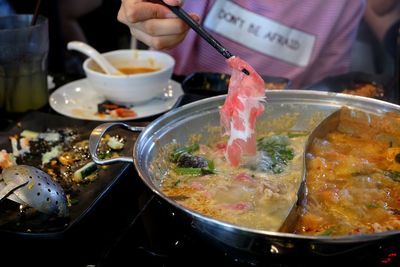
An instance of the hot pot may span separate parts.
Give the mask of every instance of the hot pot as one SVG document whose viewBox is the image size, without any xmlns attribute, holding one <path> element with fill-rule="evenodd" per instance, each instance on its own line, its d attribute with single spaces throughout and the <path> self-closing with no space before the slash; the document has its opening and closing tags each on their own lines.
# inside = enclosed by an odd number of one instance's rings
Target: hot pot
<svg viewBox="0 0 400 267">
<path fill-rule="evenodd" d="M 217 96 L 189 104 L 173 110 L 160 117 L 144 128 L 140 127 L 132 127 L 123 123 L 104 123 L 94 129 L 90 137 L 90 151 L 94 161 L 99 164 L 111 164 L 115 162 L 133 162 L 141 179 L 154 193 L 159 199 L 181 216 L 184 223 L 193 227 L 197 233 L 214 243 L 241 252 L 252 255 L 281 254 L 302 251 L 317 255 L 339 255 L 360 250 L 369 245 L 399 238 L 400 231 L 390 231 L 379 233 L 336 237 L 328 236 L 306 236 L 282 232 L 274 232 L 251 229 L 230 224 L 208 217 L 183 207 L 160 191 L 159 186 L 162 178 L 167 170 L 167 166 L 162 158 L 165 153 L 165 147 L 172 142 L 185 145 L 193 134 L 201 134 L 201 142 L 207 140 L 209 126 L 219 126 L 219 108 L 224 102 L 226 96 Z M 266 91 L 265 111 L 257 123 L 282 117 L 286 114 L 297 114 L 296 121 L 290 126 L 293 131 L 310 131 L 319 123 L 310 123 L 310 121 L 320 121 L 335 111 L 344 106 L 375 114 L 391 111 L 400 112 L 400 106 L 379 100 L 368 98 L 335 93 L 306 90 L 286 90 L 282 91 Z M 105 132 L 112 127 L 121 127 L 134 132 L 141 131 L 134 146 L 133 157 L 125 157 L 103 160 L 99 159 L 96 154 L 97 145 Z"/>
</svg>

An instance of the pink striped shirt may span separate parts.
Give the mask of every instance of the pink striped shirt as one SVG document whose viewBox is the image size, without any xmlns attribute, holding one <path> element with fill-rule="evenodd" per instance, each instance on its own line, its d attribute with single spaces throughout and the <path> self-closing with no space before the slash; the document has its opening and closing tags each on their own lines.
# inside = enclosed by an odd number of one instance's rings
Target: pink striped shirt
<svg viewBox="0 0 400 267">
<path fill-rule="evenodd" d="M 249 1 L 234 0 L 230 1 L 241 9 L 256 14 L 285 26 L 285 29 L 293 29 L 312 37 L 314 41 L 310 47 L 310 53 L 306 64 L 302 66 L 282 59 L 272 53 L 267 54 L 252 48 L 241 42 L 235 42 L 235 36 L 227 36 L 223 33 L 214 31 L 213 27 L 206 27 L 214 37 L 222 43 L 232 54 L 240 57 L 252 65 L 257 72 L 262 75 L 285 77 L 291 79 L 293 88 L 300 88 L 317 81 L 326 76 L 344 73 L 348 71 L 350 63 L 352 45 L 355 39 L 358 26 L 364 12 L 365 5 L 364 0 L 336 0 L 332 1 L 320 0 L 303 0 L 299 1 L 289 0 L 253 0 Z M 179 46 L 169 51 L 176 59 L 175 73 L 179 75 L 185 75 L 198 71 L 205 71 L 230 73 L 229 67 L 222 56 L 194 32 L 190 30 L 189 34 Z M 186 0 L 183 8 L 189 12 L 194 12 L 200 15 L 203 24 L 216 0 Z"/>
</svg>

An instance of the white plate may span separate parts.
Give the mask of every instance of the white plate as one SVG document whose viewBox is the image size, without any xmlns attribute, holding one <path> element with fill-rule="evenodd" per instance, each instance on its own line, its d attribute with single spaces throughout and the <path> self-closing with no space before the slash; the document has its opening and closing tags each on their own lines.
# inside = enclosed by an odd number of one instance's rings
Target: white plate
<svg viewBox="0 0 400 267">
<path fill-rule="evenodd" d="M 180 84 L 174 81 L 170 80 L 168 86 L 164 90 L 164 94 L 145 103 L 133 106 L 131 109 L 136 112 L 137 116 L 133 117 L 115 117 L 108 115 L 97 115 L 97 105 L 105 101 L 105 97 L 101 95 L 97 94 L 86 78 L 71 82 L 60 87 L 51 94 L 49 101 L 51 107 L 57 112 L 66 116 L 79 119 L 102 121 L 124 121 L 144 118 L 159 114 L 167 111 L 174 107 L 179 99 L 184 94 Z"/>
</svg>

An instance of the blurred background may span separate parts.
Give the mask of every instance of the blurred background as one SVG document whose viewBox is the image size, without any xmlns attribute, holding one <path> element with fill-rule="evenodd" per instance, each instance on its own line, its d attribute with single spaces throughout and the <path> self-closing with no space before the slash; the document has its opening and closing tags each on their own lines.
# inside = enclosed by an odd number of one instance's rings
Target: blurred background
<svg viewBox="0 0 400 267">
<path fill-rule="evenodd" d="M 124 25 L 117 21 L 117 15 L 121 0 L 42 0 L 40 13 L 49 18 L 50 38 L 49 73 L 56 73 L 62 72 L 73 75 L 83 75 L 81 64 L 85 57 L 77 52 L 66 50 L 66 42 L 74 40 L 78 40 L 86 42 L 101 52 L 106 52 L 114 49 L 135 47 L 146 48 L 143 44 L 132 39 L 128 28 Z M 382 74 L 396 77 L 398 73 L 399 35 L 400 10 L 398 1 L 367 0 L 367 7 L 364 18 L 360 25 L 357 40 L 354 46 L 351 71 L 357 71 L 374 74 Z M 11 12 L 20 13 L 34 13 L 36 0 L 0 0 L 0 16 Z M 372 7 L 380 11 L 371 11 Z M 398 5 L 395 9 L 392 5 Z M 6 7 L 7 2 L 10 7 Z M 390 2 L 395 4 L 388 4 Z"/>
<path fill-rule="evenodd" d="M 105 52 L 119 48 L 130 48 L 130 36 L 129 29 L 124 25 L 117 21 L 117 14 L 120 4 L 120 0 L 41 0 L 40 10 L 39 13 L 45 16 L 49 19 L 49 35 L 50 41 L 49 62 L 49 73 L 58 73 L 62 72 L 72 75 L 83 75 L 82 64 L 85 56 L 75 51 L 68 51 L 65 46 L 69 41 L 78 40 L 86 42 L 101 52 Z M 32 14 L 35 10 L 36 0 L 0 0 L 0 15 L 7 12 L 22 13 L 28 13 Z M 2 1 L 7 1 L 11 8 L 8 12 L 5 7 L 1 5 Z"/>
</svg>

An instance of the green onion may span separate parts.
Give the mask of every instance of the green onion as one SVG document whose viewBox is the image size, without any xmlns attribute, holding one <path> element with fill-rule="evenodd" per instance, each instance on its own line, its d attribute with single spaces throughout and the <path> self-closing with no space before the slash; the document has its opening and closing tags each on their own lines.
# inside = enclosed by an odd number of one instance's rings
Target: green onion
<svg viewBox="0 0 400 267">
<path fill-rule="evenodd" d="M 203 174 L 202 169 L 203 168 L 195 168 L 177 167 L 176 169 L 175 167 L 175 172 L 179 175 L 184 175 L 199 176 Z"/>
<path fill-rule="evenodd" d="M 334 226 L 332 227 L 331 227 L 325 230 L 318 235 L 320 236 L 330 236 L 334 234 L 335 230 L 336 227 Z"/>
<path fill-rule="evenodd" d="M 294 138 L 299 137 L 306 136 L 309 134 L 306 132 L 291 132 L 287 133 L 288 138 Z"/>
<path fill-rule="evenodd" d="M 184 167 L 177 167 L 175 168 L 175 172 L 179 175 L 202 176 L 201 175 L 213 174 L 215 173 L 215 169 L 214 162 L 212 161 L 208 161 L 208 168 L 202 168 Z"/>
</svg>

